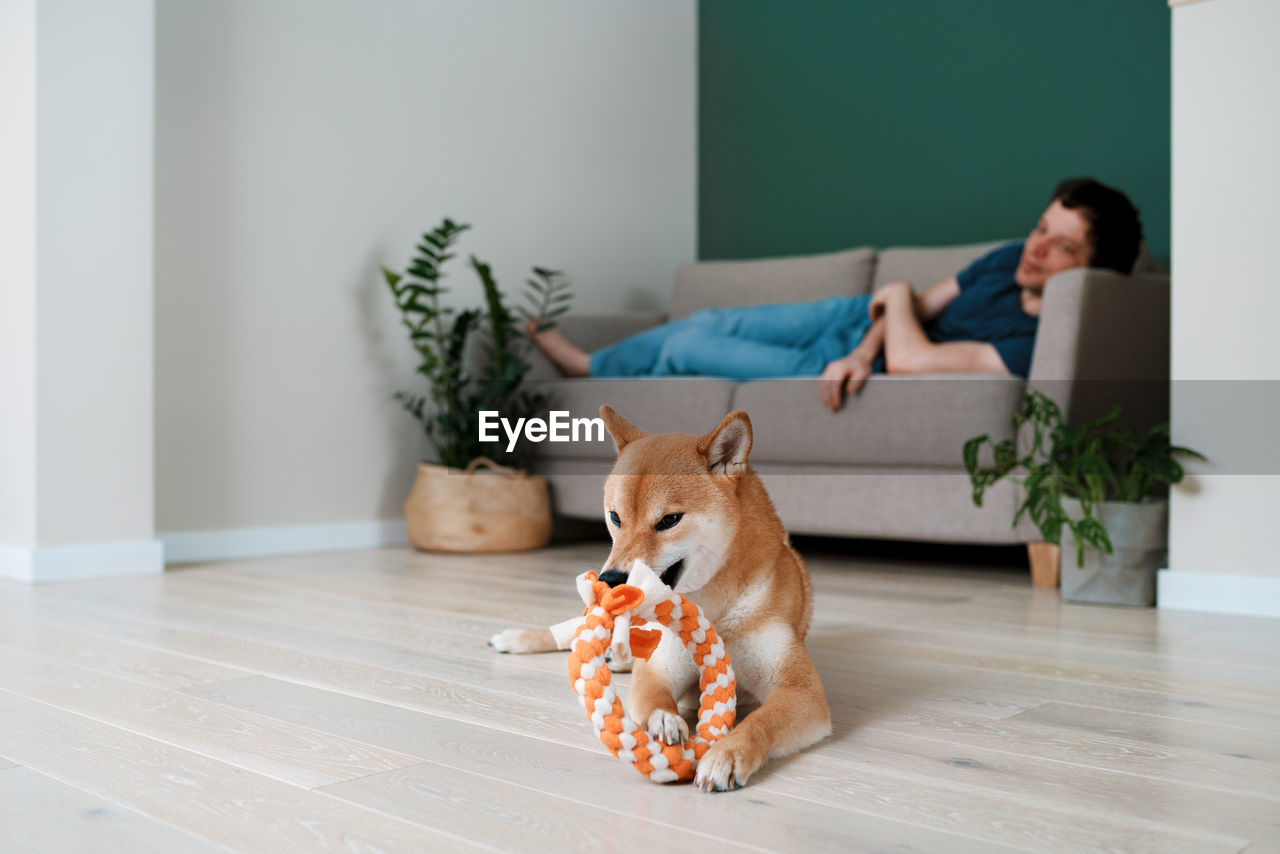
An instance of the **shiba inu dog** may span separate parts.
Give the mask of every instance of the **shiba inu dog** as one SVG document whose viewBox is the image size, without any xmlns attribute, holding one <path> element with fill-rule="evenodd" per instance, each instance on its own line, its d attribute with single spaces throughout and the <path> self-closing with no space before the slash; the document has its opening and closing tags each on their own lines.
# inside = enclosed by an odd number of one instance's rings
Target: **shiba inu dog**
<svg viewBox="0 0 1280 854">
<path fill-rule="evenodd" d="M 606 406 L 599 411 L 618 449 L 618 459 L 604 487 L 604 514 L 614 543 L 600 578 L 614 586 L 623 582 L 633 567 L 641 562 L 659 574 L 663 582 L 698 605 L 725 641 L 740 688 L 761 703 L 708 751 L 698 764 L 694 783 L 706 792 L 743 786 L 768 758 L 789 754 L 823 739 L 831 733 L 830 713 L 818 673 L 804 645 L 812 608 L 812 589 L 805 566 L 793 548 L 760 479 L 748 464 L 753 432 L 746 411 L 731 411 L 708 435 L 647 434 Z M 628 705 L 631 717 L 653 737 L 670 744 L 683 742 L 689 733 L 679 706 L 696 708 L 699 690 L 695 662 L 677 639 L 665 636 L 650 660 L 636 661 Z M 490 644 L 503 653 L 545 652 L 557 648 L 549 630 L 508 629 L 490 638 Z"/>
</svg>

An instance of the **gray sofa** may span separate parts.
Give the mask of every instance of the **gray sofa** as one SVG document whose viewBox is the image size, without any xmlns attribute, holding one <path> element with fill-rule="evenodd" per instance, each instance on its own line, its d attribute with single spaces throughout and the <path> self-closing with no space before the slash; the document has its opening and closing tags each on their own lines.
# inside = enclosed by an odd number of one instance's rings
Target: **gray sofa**
<svg viewBox="0 0 1280 854">
<path fill-rule="evenodd" d="M 646 430 L 705 433 L 733 408 L 748 411 L 755 431 L 751 462 L 763 478 L 785 525 L 794 533 L 966 543 L 1017 544 L 1040 539 L 1031 524 L 1010 527 L 1017 501 L 1014 485 L 1005 482 L 989 492 L 983 508 L 974 508 L 960 453 L 965 440 L 982 432 L 998 438 L 1012 435 L 1011 419 L 1029 385 L 1056 399 L 1073 422 L 1099 413 L 1121 402 L 1129 421 L 1147 425 L 1168 419 L 1169 285 L 1165 276 L 1080 269 L 1058 274 L 1048 283 L 1029 380 L 973 374 L 926 375 L 876 375 L 835 414 L 821 406 L 815 378 L 735 382 L 711 378 L 559 379 L 555 368 L 539 356 L 531 377 L 552 393 L 552 408 L 570 411 L 574 417 L 593 416 L 604 402 Z M 866 293 L 891 281 L 906 280 L 920 291 L 956 272 L 999 242 L 940 248 L 859 249 L 804 257 L 688 264 L 678 269 L 669 314 L 568 315 L 560 325 L 571 339 L 592 350 L 669 318 L 679 318 L 705 307 L 787 302 Z M 611 440 L 539 445 L 533 468 L 550 479 L 556 511 L 568 517 L 602 519 L 601 486 L 615 456 Z"/>
</svg>

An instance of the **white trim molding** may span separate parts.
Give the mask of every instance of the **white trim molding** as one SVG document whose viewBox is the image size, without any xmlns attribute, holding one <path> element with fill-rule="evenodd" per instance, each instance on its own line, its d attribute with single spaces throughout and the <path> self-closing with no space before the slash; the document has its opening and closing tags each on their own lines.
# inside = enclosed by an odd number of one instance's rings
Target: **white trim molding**
<svg viewBox="0 0 1280 854">
<path fill-rule="evenodd" d="M 1280 618 L 1280 577 L 1242 574 L 1175 571 L 1163 569 L 1157 575 L 1157 607 L 1162 610 L 1196 611 L 1247 616 Z"/>
<path fill-rule="evenodd" d="M 164 545 L 168 563 L 186 563 L 366 549 L 406 545 L 408 541 L 404 519 L 393 519 L 342 523 L 243 528 L 164 533 L 158 535 Z"/>
<path fill-rule="evenodd" d="M 47 582 L 81 580 L 120 576 L 161 574 L 164 568 L 164 546 L 158 540 L 117 543 L 40 547 L 21 547 L 0 545 L 0 578 L 33 584 Z"/>
</svg>

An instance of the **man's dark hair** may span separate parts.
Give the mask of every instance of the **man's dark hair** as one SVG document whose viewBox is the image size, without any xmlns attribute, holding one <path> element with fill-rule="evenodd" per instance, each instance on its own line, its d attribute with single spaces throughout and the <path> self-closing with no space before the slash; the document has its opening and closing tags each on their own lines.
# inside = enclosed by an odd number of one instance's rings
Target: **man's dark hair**
<svg viewBox="0 0 1280 854">
<path fill-rule="evenodd" d="M 1131 272 L 1143 239 L 1143 232 L 1138 210 L 1124 193 L 1089 177 L 1063 179 L 1055 189 L 1051 201 L 1059 201 L 1065 208 L 1078 210 L 1090 224 L 1088 237 L 1092 251 L 1090 266 L 1115 270 L 1126 274 Z"/>
</svg>

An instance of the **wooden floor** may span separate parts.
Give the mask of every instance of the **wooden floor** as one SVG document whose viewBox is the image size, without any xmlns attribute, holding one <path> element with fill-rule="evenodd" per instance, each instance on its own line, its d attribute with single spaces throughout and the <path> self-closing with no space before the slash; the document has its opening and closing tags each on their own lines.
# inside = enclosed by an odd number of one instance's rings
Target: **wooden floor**
<svg viewBox="0 0 1280 854">
<path fill-rule="evenodd" d="M 155 577 L 29 587 L 0 581 L 0 852 L 389 852 L 473 850 L 556 851 L 643 851 L 1196 852 L 1280 851 L 1280 621 L 1059 604 L 1055 591 L 1033 591 L 1024 573 L 876 558 L 810 554 L 817 604 L 810 640 L 836 720 L 834 737 L 798 755 L 772 762 L 741 791 L 707 796 L 688 786 L 655 786 L 603 751 L 567 683 L 564 655 L 498 656 L 484 641 L 507 624 L 544 625 L 578 614 L 572 578 L 601 564 L 608 548 L 592 542 L 517 556 L 446 557 L 391 550 L 193 566 Z"/>
</svg>

